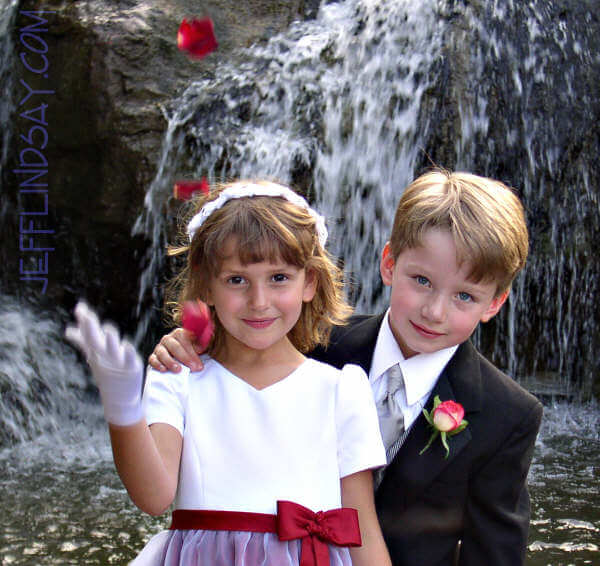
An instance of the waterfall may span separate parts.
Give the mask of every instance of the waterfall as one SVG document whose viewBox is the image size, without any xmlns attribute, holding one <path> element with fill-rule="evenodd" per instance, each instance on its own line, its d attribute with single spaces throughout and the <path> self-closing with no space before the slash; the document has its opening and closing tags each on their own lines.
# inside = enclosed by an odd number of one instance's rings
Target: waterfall
<svg viewBox="0 0 600 566">
<path fill-rule="evenodd" d="M 165 257 L 165 243 L 173 241 L 174 211 L 180 206 L 170 197 L 175 179 L 206 176 L 211 183 L 241 177 L 270 177 L 295 186 L 328 218 L 331 251 L 340 257 L 353 283 L 349 293 L 359 312 L 381 310 L 388 299 L 377 272 L 379 252 L 388 236 L 396 203 L 404 186 L 431 163 L 491 176 L 515 186 L 525 205 L 531 231 L 531 257 L 500 314 L 474 337 L 485 355 L 522 381 L 547 375 L 563 383 L 566 393 L 586 394 L 598 372 L 600 314 L 596 301 L 600 269 L 594 245 L 600 236 L 598 133 L 600 110 L 598 20 L 593 1 L 437 0 L 324 0 L 315 20 L 293 23 L 288 30 L 262 43 L 227 55 L 206 79 L 196 81 L 162 108 L 168 123 L 155 176 L 132 232 L 152 242 L 144 261 L 135 313 L 139 319 L 136 342 L 152 340 L 162 300 L 161 285 L 173 267 Z M 3 505 L 0 564 L 126 563 L 164 523 L 164 517 L 145 517 L 130 501 L 114 469 L 108 433 L 87 367 L 62 337 L 68 314 L 48 296 L 36 304 L 7 294 L 15 280 L 15 254 L 8 250 L 17 241 L 18 199 L 8 189 L 7 150 L 18 136 L 12 94 L 20 88 L 12 70 L 19 51 L 13 43 L 19 0 L 0 0 L 0 195 L 0 220 L 3 230 L 0 285 L 0 495 Z M 527 564 L 594 563 L 598 553 L 599 512 L 600 408 L 597 403 L 552 402 L 547 403 L 529 477 L 533 506 Z M 69 230 L 68 209 L 58 237 L 74 253 L 97 253 L 82 236 Z M 63 254 L 65 296 L 82 291 L 71 279 L 81 260 L 69 263 Z M 71 28 L 80 39 L 79 28 L 63 27 L 63 19 L 52 39 L 60 43 Z M 95 273 L 86 289 L 92 297 L 104 283 Z M 111 18 L 92 30 L 94 43 L 106 25 L 115 30 Z M 99 229 L 90 216 L 89 232 Z"/>
<path fill-rule="evenodd" d="M 165 210 L 164 204 L 169 196 L 169 189 L 167 185 L 173 174 L 173 166 L 181 152 L 182 136 L 178 128 L 189 120 L 185 106 L 175 110 L 170 116 L 163 107 L 164 114 L 168 121 L 168 125 L 156 174 L 145 196 L 143 213 L 137 218 L 132 230 L 132 235 L 143 234 L 150 239 L 151 244 L 146 254 L 146 266 L 140 277 L 140 287 L 135 313 L 139 320 L 136 333 L 134 337 L 134 344 L 139 345 L 147 334 L 149 328 L 155 317 L 155 311 L 151 308 L 161 304 L 162 300 L 162 294 L 160 289 L 156 284 L 164 265 L 165 248 L 167 240 Z"/>
<path fill-rule="evenodd" d="M 340 35 L 331 56 L 341 63 L 326 70 L 320 82 L 324 100 L 323 111 L 324 140 L 317 148 L 314 178 L 316 200 L 319 208 L 331 222 L 337 222 L 331 252 L 344 259 L 347 273 L 352 276 L 352 299 L 359 313 L 383 309 L 387 301 L 379 280 L 380 251 L 390 234 L 395 208 L 403 189 L 413 178 L 420 152 L 423 147 L 429 121 L 421 111 L 423 94 L 436 81 L 444 24 L 439 13 L 438 2 L 409 2 L 363 3 L 353 10 L 354 21 L 343 24 L 343 29 L 351 31 Z"/>
<path fill-rule="evenodd" d="M 596 85 L 591 84 L 589 70 L 600 63 L 600 57 L 592 45 L 594 30 L 588 25 L 592 14 L 583 15 L 577 27 L 573 23 L 578 7 L 539 1 L 523 3 L 496 0 L 492 2 L 469 3 L 459 10 L 466 23 L 465 29 L 455 35 L 457 44 L 470 58 L 469 84 L 461 86 L 468 93 L 459 100 L 460 132 L 456 146 L 456 168 L 488 173 L 502 172 L 505 182 L 513 183 L 526 206 L 531 236 L 531 255 L 525 271 L 516 281 L 505 315 L 499 318 L 492 356 L 513 375 L 529 376 L 546 375 L 562 383 L 568 395 L 573 386 L 582 393 L 589 394 L 597 364 L 597 321 L 598 263 L 589 257 L 600 231 L 597 189 L 591 180 L 598 177 L 593 96 Z"/>
<path fill-rule="evenodd" d="M 214 79 L 193 83 L 173 105 L 157 174 L 147 194 L 144 209 L 136 223 L 133 233 L 143 233 L 153 242 L 141 280 L 138 311 L 148 295 L 157 293 L 154 286 L 164 262 L 165 208 L 176 172 L 185 171 L 188 176 L 207 176 L 210 182 L 242 177 L 267 177 L 291 184 L 304 191 L 329 220 L 331 252 L 343 259 L 347 274 L 371 273 L 353 287 L 353 300 L 360 311 L 379 307 L 384 303 L 377 275 L 379 249 L 383 246 L 392 223 L 394 207 L 403 187 L 411 180 L 428 119 L 420 117 L 421 97 L 435 76 L 434 64 L 438 59 L 443 24 L 437 14 L 438 2 L 433 0 L 416 3 L 396 0 L 377 3 L 353 1 L 323 5 L 316 20 L 294 23 L 288 31 L 244 53 L 240 63 L 224 63 L 216 70 Z M 146 324 L 141 324 L 137 336 L 139 342 L 146 331 L 150 315 L 146 315 Z"/>
<path fill-rule="evenodd" d="M 217 67 L 213 77 L 195 82 L 164 111 L 169 121 L 159 167 L 134 230 L 153 241 L 140 282 L 138 310 L 145 318 L 138 331 L 138 343 L 151 325 L 161 294 L 156 285 L 165 272 L 164 246 L 172 237 L 170 192 L 176 177 L 206 177 L 212 182 L 242 177 L 270 177 L 295 186 L 329 219 L 331 252 L 340 258 L 351 281 L 350 297 L 358 312 L 378 311 L 387 303 L 387 292 L 380 283 L 378 271 L 379 252 L 389 235 L 395 206 L 403 187 L 432 163 L 497 178 L 515 187 L 527 210 L 531 239 L 530 259 L 499 316 L 476 333 L 475 340 L 483 352 L 507 372 L 524 380 L 550 377 L 566 391 L 589 395 L 598 363 L 594 355 L 600 345 L 596 302 L 600 267 L 591 253 L 600 231 L 596 181 L 598 175 L 596 138 L 597 88 L 588 71 L 600 62 L 589 10 L 534 0 L 525 4 L 507 0 L 462 2 L 390 0 L 348 0 L 323 4 L 315 20 L 293 23 L 287 31 L 237 54 Z"/>
<path fill-rule="evenodd" d="M 43 313 L 33 306 L 18 301 L 6 295 L 0 295 L 0 447 L 31 439 L 41 434 L 65 429 L 71 424 L 85 422 L 93 410 L 89 401 L 92 395 L 88 388 L 88 379 L 73 350 L 64 343 L 62 336 L 64 330 L 61 322 L 54 317 Z"/>
</svg>

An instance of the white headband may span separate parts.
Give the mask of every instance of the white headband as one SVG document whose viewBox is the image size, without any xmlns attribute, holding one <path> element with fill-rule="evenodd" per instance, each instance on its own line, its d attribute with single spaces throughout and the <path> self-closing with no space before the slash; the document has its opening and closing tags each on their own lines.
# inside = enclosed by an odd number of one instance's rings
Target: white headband
<svg viewBox="0 0 600 566">
<path fill-rule="evenodd" d="M 267 185 L 251 184 L 235 184 L 222 191 L 216 199 L 204 205 L 200 211 L 192 218 L 187 227 L 187 232 L 191 242 L 197 230 L 214 211 L 220 209 L 228 200 L 240 198 L 259 196 L 282 197 L 299 207 L 304 209 L 315 219 L 317 236 L 322 247 L 324 247 L 327 239 L 328 233 L 323 216 L 320 215 L 310 207 L 305 199 L 286 187 L 272 183 Z"/>
</svg>

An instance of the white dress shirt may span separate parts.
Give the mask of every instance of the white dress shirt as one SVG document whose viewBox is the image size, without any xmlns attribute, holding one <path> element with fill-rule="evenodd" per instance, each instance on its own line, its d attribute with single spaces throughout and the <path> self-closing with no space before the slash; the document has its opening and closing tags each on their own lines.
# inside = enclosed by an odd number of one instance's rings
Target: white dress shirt
<svg viewBox="0 0 600 566">
<path fill-rule="evenodd" d="M 405 429 L 408 430 L 422 411 L 440 374 L 459 346 L 454 346 L 431 353 L 421 353 L 406 359 L 403 354 L 392 332 L 389 322 L 389 308 L 385 315 L 379 331 L 369 375 L 369 379 L 376 404 L 387 395 L 387 377 L 385 373 L 392 365 L 399 363 L 404 378 L 405 388 L 405 394 L 401 390 L 396 393 L 395 400 L 402 409 Z"/>
</svg>

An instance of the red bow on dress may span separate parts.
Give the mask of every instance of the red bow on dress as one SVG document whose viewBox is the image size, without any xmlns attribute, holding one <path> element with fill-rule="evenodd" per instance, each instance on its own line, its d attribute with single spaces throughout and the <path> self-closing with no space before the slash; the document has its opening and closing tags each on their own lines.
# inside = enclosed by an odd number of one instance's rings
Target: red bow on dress
<svg viewBox="0 0 600 566">
<path fill-rule="evenodd" d="M 280 540 L 302 539 L 300 566 L 329 566 L 329 553 L 327 543 L 339 546 L 361 546 L 361 538 L 357 510 L 349 508 L 340 508 L 327 511 L 320 511 L 316 513 L 296 503 L 288 501 L 277 501 L 277 532 Z"/>
</svg>

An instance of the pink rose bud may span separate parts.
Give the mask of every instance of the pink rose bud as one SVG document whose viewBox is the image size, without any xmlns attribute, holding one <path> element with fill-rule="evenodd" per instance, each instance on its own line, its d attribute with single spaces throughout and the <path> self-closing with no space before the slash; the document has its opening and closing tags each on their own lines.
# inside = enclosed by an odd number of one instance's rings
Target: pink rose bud
<svg viewBox="0 0 600 566">
<path fill-rule="evenodd" d="M 199 59 L 204 57 L 219 47 L 214 34 L 214 28 L 212 20 L 208 17 L 203 19 L 193 19 L 189 21 L 183 18 L 177 35 L 177 45 L 180 50 L 185 52 L 190 56 Z"/>
<path fill-rule="evenodd" d="M 206 304 L 199 300 L 194 301 L 185 301 L 182 316 L 182 323 L 183 327 L 195 335 L 202 350 L 206 350 L 212 337 L 214 330 L 214 324 L 211 315 L 210 310 Z"/>
<path fill-rule="evenodd" d="M 451 400 L 447 400 L 439 404 L 433 413 L 433 423 L 438 430 L 442 432 L 449 432 L 457 428 L 458 428 L 464 417 L 464 410 L 462 405 Z"/>
</svg>

